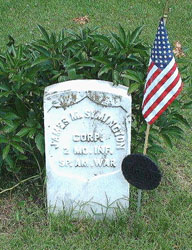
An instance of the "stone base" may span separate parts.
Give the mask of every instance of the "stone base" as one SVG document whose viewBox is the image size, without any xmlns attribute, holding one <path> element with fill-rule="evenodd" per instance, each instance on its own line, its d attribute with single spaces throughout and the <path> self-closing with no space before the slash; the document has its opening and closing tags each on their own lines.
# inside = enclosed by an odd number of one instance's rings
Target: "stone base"
<svg viewBox="0 0 192 250">
<path fill-rule="evenodd" d="M 123 177 L 121 172 L 117 171 L 116 173 L 108 174 L 104 176 L 100 177 L 94 177 L 88 181 L 84 181 L 77 178 L 75 179 L 68 176 L 64 178 L 64 176 L 51 178 L 51 181 L 48 182 L 47 189 L 48 199 L 47 201 L 49 212 L 56 214 L 63 211 L 63 210 L 75 217 L 85 217 L 90 216 L 96 219 L 104 218 L 105 216 L 110 217 L 114 217 L 119 211 L 123 209 L 128 208 L 129 204 L 129 185 Z"/>
</svg>

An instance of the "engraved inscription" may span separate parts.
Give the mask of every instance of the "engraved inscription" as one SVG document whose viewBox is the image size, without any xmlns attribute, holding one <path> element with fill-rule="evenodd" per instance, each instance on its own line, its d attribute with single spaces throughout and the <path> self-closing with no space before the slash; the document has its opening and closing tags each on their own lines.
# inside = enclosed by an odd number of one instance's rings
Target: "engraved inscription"
<svg viewBox="0 0 192 250">
<path fill-rule="evenodd" d="M 84 113 L 74 112 L 69 114 L 71 121 L 75 121 L 84 118 L 93 120 L 97 120 L 107 125 L 111 130 L 116 140 L 116 148 L 119 149 L 125 149 L 126 142 L 125 141 L 125 133 L 122 129 L 120 124 L 116 121 L 112 119 L 113 118 L 105 113 L 101 113 L 100 111 L 92 110 L 94 111 L 85 111 Z M 52 134 L 52 141 L 51 146 L 53 146 L 58 149 L 57 145 L 61 132 L 68 126 L 70 122 L 65 118 L 64 117 L 56 126 L 53 130 L 54 130 Z M 97 135 L 97 133 L 93 134 L 89 133 L 91 134 L 81 134 L 74 135 L 73 140 L 74 141 L 79 141 L 83 142 L 84 141 L 88 141 L 86 142 L 92 141 L 96 142 L 98 140 L 102 141 L 103 139 L 102 137 Z"/>
<path fill-rule="evenodd" d="M 115 168 L 116 166 L 115 160 L 113 159 L 107 159 L 97 158 L 92 160 L 88 159 L 77 159 L 73 161 L 70 159 L 63 160 L 59 161 L 59 166 L 62 167 L 104 167 Z"/>
<path fill-rule="evenodd" d="M 69 149 L 65 147 L 64 149 L 63 147 L 63 153 L 64 155 L 68 155 L 69 153 Z"/>
<path fill-rule="evenodd" d="M 88 155 L 92 154 L 99 155 L 108 155 L 108 154 L 112 155 L 113 153 L 113 152 L 110 146 L 95 146 L 92 148 L 91 148 L 87 146 L 75 146 L 73 149 L 73 153 L 79 155 Z"/>
<path fill-rule="evenodd" d="M 70 116 L 72 121 L 80 119 L 83 117 L 80 113 L 76 112 L 72 113 L 70 113 Z"/>
<path fill-rule="evenodd" d="M 59 147 L 58 145 L 60 137 L 60 136 L 63 130 L 69 125 L 69 121 L 65 118 L 63 118 L 58 124 L 57 123 L 55 128 L 53 128 L 53 130 L 51 140 L 51 146 L 52 146 L 56 149 L 60 148 Z"/>
<path fill-rule="evenodd" d="M 75 146 L 73 150 L 74 154 L 79 155 L 86 155 L 94 153 L 87 147 L 85 146 L 78 146 L 80 147 L 76 146 Z"/>
<path fill-rule="evenodd" d="M 55 152 L 58 152 L 59 146 L 62 150 L 63 159 L 59 159 L 58 163 L 59 167 L 64 168 L 78 167 L 85 168 L 92 167 L 101 168 L 113 168 L 117 167 L 117 163 L 113 156 L 116 150 L 125 150 L 126 144 L 126 135 L 124 126 L 115 119 L 110 115 L 105 112 L 103 112 L 96 110 L 87 110 L 83 112 L 71 112 L 65 117 L 63 117 L 61 121 L 56 124 L 52 130 L 51 137 L 51 145 L 55 150 Z M 81 120 L 87 123 L 97 121 L 96 126 L 100 124 L 108 129 L 108 133 L 110 130 L 111 136 L 106 137 L 106 134 L 103 132 L 97 132 L 96 127 L 94 127 L 92 131 L 84 132 L 81 133 L 72 131 L 72 133 L 67 135 L 68 140 L 66 142 L 65 140 L 61 141 L 62 135 L 66 133 L 66 128 L 70 126 L 70 124 L 76 124 L 80 120 Z M 108 139 L 110 139 L 113 138 L 114 143 L 110 145 L 106 144 Z M 66 147 L 65 145 L 69 145 Z"/>
<path fill-rule="evenodd" d="M 103 159 L 105 160 L 101 159 L 94 159 L 95 166 L 98 167 L 116 167 L 114 159 Z"/>
<path fill-rule="evenodd" d="M 103 142 L 103 138 L 102 135 L 101 135 L 97 133 L 92 133 L 94 134 L 88 133 L 90 134 L 77 134 L 73 135 L 73 141 L 76 142 L 95 142 L 99 141 Z"/>
<path fill-rule="evenodd" d="M 112 155 L 113 154 L 112 150 L 110 146 L 94 146 L 94 154 L 98 155 L 101 154 L 107 155 L 108 154 Z"/>
</svg>

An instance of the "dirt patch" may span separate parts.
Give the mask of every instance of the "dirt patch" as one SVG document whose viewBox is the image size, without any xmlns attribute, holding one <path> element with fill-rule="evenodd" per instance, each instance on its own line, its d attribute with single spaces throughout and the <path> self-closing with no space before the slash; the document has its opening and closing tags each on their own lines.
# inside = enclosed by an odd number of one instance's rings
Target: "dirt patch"
<svg viewBox="0 0 192 250">
<path fill-rule="evenodd" d="M 13 213 L 15 209 L 16 205 L 16 201 L 13 199 L 7 198 L 3 198 L 5 199 L 0 199 L 0 234 L 11 233 L 11 232 L 13 228 L 14 227 L 10 226 L 12 224 L 13 226 Z"/>
<path fill-rule="evenodd" d="M 177 168 L 176 172 L 177 178 L 179 182 L 181 187 L 183 188 L 181 189 L 184 189 L 188 191 L 191 191 L 192 193 L 192 188 L 191 177 L 187 174 L 185 168 L 187 167 L 179 167 L 181 168 Z"/>
</svg>

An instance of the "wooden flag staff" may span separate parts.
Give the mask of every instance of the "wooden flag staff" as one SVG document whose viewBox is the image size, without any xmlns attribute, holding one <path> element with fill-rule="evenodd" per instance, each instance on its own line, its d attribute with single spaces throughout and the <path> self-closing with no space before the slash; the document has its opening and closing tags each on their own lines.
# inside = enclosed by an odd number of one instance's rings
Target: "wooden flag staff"
<svg viewBox="0 0 192 250">
<path fill-rule="evenodd" d="M 165 5 L 163 17 L 164 21 L 165 26 L 166 24 L 166 23 L 169 11 L 169 0 L 166 0 L 166 4 Z"/>
<path fill-rule="evenodd" d="M 144 146 L 143 155 L 146 155 L 147 153 L 148 143 L 150 128 L 151 127 L 150 124 L 147 123 L 147 127 L 145 135 L 145 141 Z M 169 7 L 168 8 L 169 4 L 169 1 L 167 0 L 165 5 L 163 17 L 164 21 L 165 26 L 166 25 L 167 17 L 168 17 Z M 138 189 L 138 195 L 137 210 L 138 214 L 140 212 L 141 204 L 142 190 L 140 189 Z"/>
<path fill-rule="evenodd" d="M 149 136 L 150 128 L 151 127 L 150 124 L 147 123 L 147 127 L 145 135 L 145 141 L 144 146 L 143 155 L 146 155 L 147 153 L 148 144 L 148 140 Z M 141 189 L 138 189 L 138 196 L 137 211 L 139 214 L 141 206 L 141 201 L 142 191 Z"/>
</svg>

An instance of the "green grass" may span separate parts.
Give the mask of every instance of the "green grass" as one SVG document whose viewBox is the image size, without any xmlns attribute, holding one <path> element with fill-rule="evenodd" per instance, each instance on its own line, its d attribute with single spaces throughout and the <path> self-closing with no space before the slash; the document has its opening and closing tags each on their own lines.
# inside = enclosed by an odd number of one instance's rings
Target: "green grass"
<svg viewBox="0 0 192 250">
<path fill-rule="evenodd" d="M 117 0 L 72 0 L 68 1 L 64 0 L 52 0 L 48 1 L 44 0 L 35 0 L 31 1 L 27 0 L 6 0 L 8 1 L 0 0 L 0 27 L 1 33 L 0 46 L 4 46 L 6 43 L 8 34 L 12 35 L 18 43 L 21 42 L 27 42 L 39 35 L 36 25 L 40 24 L 51 31 L 59 31 L 64 28 L 74 28 L 79 26 L 71 19 L 81 16 L 88 15 L 90 19 L 89 26 L 98 26 L 104 32 L 108 30 L 115 30 L 119 23 L 127 29 L 133 29 L 137 26 L 143 24 L 145 25 L 145 29 L 143 33 L 143 38 L 150 43 L 153 41 L 157 27 L 159 18 L 161 17 L 164 7 L 165 0 L 136 0 Z M 192 40 L 190 33 L 192 29 L 192 18 L 191 5 L 190 1 L 186 0 L 181 1 L 177 0 L 170 0 L 170 13 L 167 25 L 170 36 L 172 42 L 179 40 L 183 43 L 185 47 L 190 47 Z"/>
<path fill-rule="evenodd" d="M 189 190 L 192 187 L 186 178 L 184 186 L 183 184 L 183 177 L 187 178 L 184 172 L 178 174 L 179 168 L 174 161 L 174 166 L 169 164 L 166 159 L 162 159 L 162 165 L 164 176 L 162 183 L 158 189 L 150 192 L 143 192 L 143 197 L 142 210 L 140 216 L 136 212 L 136 190 L 132 187 L 131 198 L 131 204 L 129 210 L 125 211 L 120 214 L 113 220 L 95 221 L 91 219 L 74 219 L 64 214 L 57 216 L 48 216 L 43 205 L 42 193 L 37 191 L 40 188 L 32 186 L 32 183 L 24 186 L 18 190 L 13 196 L 6 196 L 1 200 L 0 219 L 1 217 L 0 232 L 0 249 L 147 249 L 184 249 L 182 250 L 191 249 L 192 243 L 191 234 L 192 212 L 192 203 L 191 205 L 192 196 Z"/>
<path fill-rule="evenodd" d="M 136 190 L 131 188 L 130 210 L 125 211 L 114 220 L 95 221 L 90 219 L 82 220 L 75 220 L 65 214 L 55 217 L 48 216 L 46 211 L 43 188 L 33 181 L 20 186 L 16 191 L 5 193 L 0 200 L 0 249 L 92 249 L 139 249 L 146 250 L 155 249 L 170 250 L 174 249 L 185 250 L 192 249 L 191 227 L 192 221 L 192 143 L 192 134 L 191 129 L 186 129 L 185 141 L 174 141 L 175 147 L 167 152 L 160 160 L 160 166 L 163 173 L 163 179 L 161 185 L 156 190 L 149 192 L 143 192 L 142 210 L 139 216 L 136 212 Z M 15 38 L 17 43 L 28 42 L 40 35 L 36 26 L 40 24 L 49 30 L 58 32 L 63 28 L 76 28 L 80 27 L 72 19 L 76 17 L 88 15 L 90 19 L 88 26 L 99 26 L 101 31 L 116 30 L 118 23 L 127 29 L 132 29 L 141 24 L 145 25 L 142 37 L 147 43 L 152 43 L 163 8 L 165 1 L 159 0 L 128 0 L 72 0 L 68 1 L 54 0 L 35 0 L 31 1 L 27 0 L 0 0 L 0 28 L 1 32 L 0 47 L 5 48 L 8 33 Z M 192 27 L 192 9 L 190 1 L 170 0 L 170 12 L 167 27 L 171 42 L 179 40 L 183 46 L 189 48 L 188 56 L 192 57 L 191 45 L 192 41 L 191 31 Z M 14 185 L 14 181 L 4 180 L 8 186 Z M 191 116 L 191 110 L 187 116 Z"/>
</svg>

